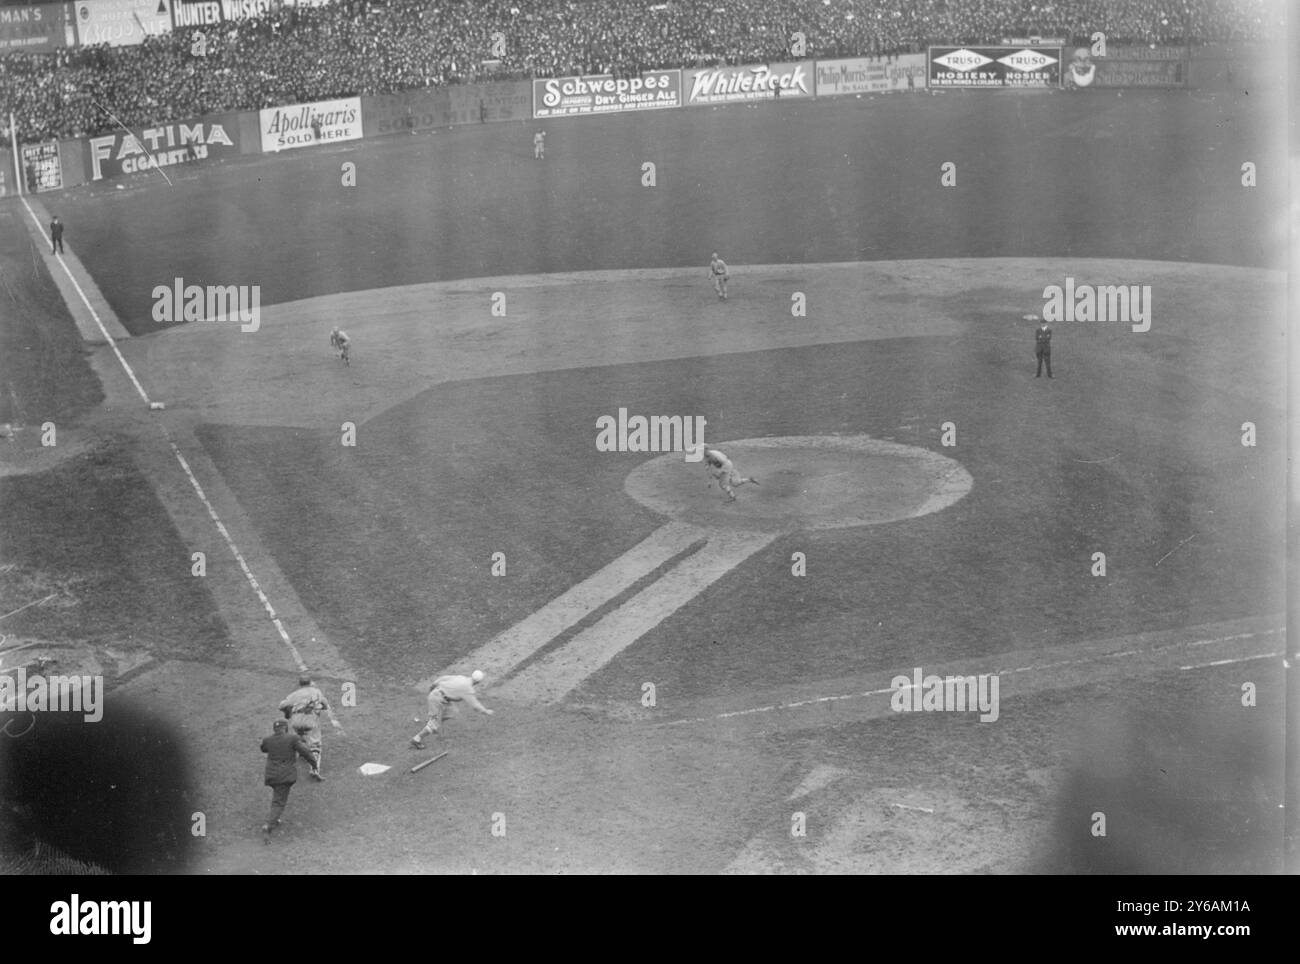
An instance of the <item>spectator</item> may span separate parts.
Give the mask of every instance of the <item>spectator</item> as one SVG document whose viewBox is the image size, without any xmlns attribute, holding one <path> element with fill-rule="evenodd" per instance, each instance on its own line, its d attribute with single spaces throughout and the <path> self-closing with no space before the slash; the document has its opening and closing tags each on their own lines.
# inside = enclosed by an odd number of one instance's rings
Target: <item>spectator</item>
<svg viewBox="0 0 1300 964">
<path fill-rule="evenodd" d="M 372 6 L 365 0 L 342 0 L 322 6 L 285 6 L 265 17 L 150 36 L 137 46 L 83 48 L 50 55 L 15 53 L 0 56 L 0 102 L 15 112 L 24 142 L 98 134 L 122 124 L 133 128 L 216 113 L 481 80 L 607 72 L 626 76 L 647 69 L 789 60 L 792 34 L 802 32 L 815 56 L 887 55 L 920 51 L 930 43 L 997 43 L 1005 38 L 1034 34 L 1085 43 L 1098 24 L 1105 24 L 1108 43 L 1177 44 L 1265 39 L 1281 27 L 1266 0 L 1184 0 L 1177 9 L 1161 0 L 873 0 L 590 0 L 397 0 Z M 496 34 L 506 37 L 504 57 L 490 56 Z M 192 43 L 200 29 L 205 43 Z"/>
</svg>

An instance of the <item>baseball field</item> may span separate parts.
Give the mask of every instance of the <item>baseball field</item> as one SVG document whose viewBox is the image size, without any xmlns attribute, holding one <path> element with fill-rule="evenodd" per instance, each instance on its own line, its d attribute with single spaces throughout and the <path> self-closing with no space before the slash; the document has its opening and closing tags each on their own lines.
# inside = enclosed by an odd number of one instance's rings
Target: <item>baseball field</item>
<svg viewBox="0 0 1300 964">
<path fill-rule="evenodd" d="M 114 869 L 216 873 L 1280 872 L 1283 846 L 1286 193 L 1277 106 L 1258 94 L 978 92 L 829 99 L 547 122 L 546 159 L 532 158 L 532 124 L 490 124 L 180 168 L 0 208 L 8 439 L 0 441 L 0 610 L 0 633 L 30 661 L 107 676 L 111 700 L 178 747 L 170 766 L 102 767 L 117 802 L 27 779 L 10 799 L 14 818 L 71 855 Z M 324 784 L 298 782 L 282 830 L 264 843 L 260 740 L 304 667 L 331 699 L 340 728 L 325 728 Z M 704 418 L 704 438 L 757 480 L 730 502 L 682 452 L 600 450 L 598 419 Z M 1149 318 L 1053 321 L 1052 379 L 1035 377 L 1034 337 L 1051 287 L 1131 287 Z M 897 712 L 897 675 L 997 677 L 996 712 Z M 114 348 L 82 344 L 64 274 L 38 232 L 58 212 L 96 303 L 128 333 Z M 427 754 L 409 748 L 433 676 L 477 668 L 491 718 L 462 710 Z M 157 287 L 257 286 L 261 318 L 157 322 Z M 51 761 L 17 738 L 0 750 L 16 773 Z M 715 297 L 706 270 L 713 251 L 730 265 L 728 300 Z M 348 366 L 328 346 L 334 325 L 353 340 Z M 120 827 L 141 806 L 158 816 L 134 832 Z M 408 768 L 444 748 L 449 755 L 415 774 Z"/>
</svg>

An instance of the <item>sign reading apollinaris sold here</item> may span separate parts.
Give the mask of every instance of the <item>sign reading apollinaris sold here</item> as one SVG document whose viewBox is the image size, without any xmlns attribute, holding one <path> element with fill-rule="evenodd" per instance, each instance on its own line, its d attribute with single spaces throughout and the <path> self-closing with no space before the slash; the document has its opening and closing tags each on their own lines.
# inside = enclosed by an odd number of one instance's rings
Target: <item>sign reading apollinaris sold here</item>
<svg viewBox="0 0 1300 964">
<path fill-rule="evenodd" d="M 928 85 L 933 88 L 1040 88 L 1060 86 L 1062 47 L 953 47 L 929 47 Z"/>
<path fill-rule="evenodd" d="M 262 152 L 272 152 L 324 143 L 332 143 L 362 138 L 361 102 L 359 97 L 345 99 L 264 109 L 259 112 Z"/>
<path fill-rule="evenodd" d="M 681 70 L 665 70 L 644 72 L 634 77 L 615 78 L 609 75 L 592 75 L 539 79 L 533 80 L 533 114 L 537 118 L 681 107 Z"/>
<path fill-rule="evenodd" d="M 798 62 L 688 70 L 684 72 L 686 83 L 686 104 L 691 105 L 713 104 L 771 99 L 777 97 L 813 97 L 815 85 L 814 61 Z"/>
</svg>

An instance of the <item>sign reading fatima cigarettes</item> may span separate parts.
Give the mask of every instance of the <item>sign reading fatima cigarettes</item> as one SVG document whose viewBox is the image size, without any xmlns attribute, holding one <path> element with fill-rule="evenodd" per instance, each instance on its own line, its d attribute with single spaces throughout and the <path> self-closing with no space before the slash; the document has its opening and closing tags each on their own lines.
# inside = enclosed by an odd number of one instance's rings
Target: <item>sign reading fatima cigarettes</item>
<svg viewBox="0 0 1300 964">
<path fill-rule="evenodd" d="M 361 102 L 359 97 L 345 99 L 264 109 L 259 112 L 262 152 L 271 152 L 323 143 L 331 143 L 362 138 Z"/>
<path fill-rule="evenodd" d="M 239 128 L 237 114 L 207 116 L 192 122 L 182 121 L 137 129 L 138 133 L 117 130 L 85 140 L 85 155 L 91 180 L 149 171 L 154 168 L 239 155 Z"/>
<path fill-rule="evenodd" d="M 681 107 L 682 72 L 678 70 L 644 72 L 634 77 L 615 78 L 608 75 L 592 75 L 539 79 L 533 80 L 534 117 L 539 118 Z"/>
</svg>

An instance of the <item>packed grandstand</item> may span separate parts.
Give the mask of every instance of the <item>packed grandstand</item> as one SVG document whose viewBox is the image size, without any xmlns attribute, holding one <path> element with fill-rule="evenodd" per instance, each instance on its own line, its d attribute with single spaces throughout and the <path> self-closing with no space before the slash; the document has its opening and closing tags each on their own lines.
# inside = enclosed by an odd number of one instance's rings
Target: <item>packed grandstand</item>
<svg viewBox="0 0 1300 964">
<path fill-rule="evenodd" d="M 891 0 L 584 0 L 392 0 L 388 3 L 344 0 L 318 6 L 284 6 L 259 18 L 170 31 L 133 46 L 89 46 L 43 54 L 11 53 L 0 56 L 0 106 L 14 113 L 22 142 L 93 135 L 121 124 L 133 127 L 215 113 L 509 77 L 634 73 L 648 69 L 786 60 L 793 34 L 802 33 L 809 51 L 820 57 L 886 55 L 917 51 L 934 42 L 975 44 L 1033 35 L 1082 42 L 1101 29 L 1110 42 L 1162 45 L 1263 40 L 1276 30 L 1276 9 L 1259 0 Z"/>
</svg>

